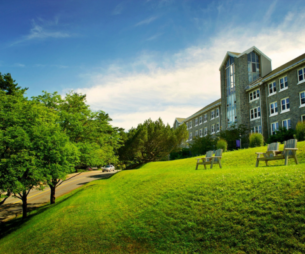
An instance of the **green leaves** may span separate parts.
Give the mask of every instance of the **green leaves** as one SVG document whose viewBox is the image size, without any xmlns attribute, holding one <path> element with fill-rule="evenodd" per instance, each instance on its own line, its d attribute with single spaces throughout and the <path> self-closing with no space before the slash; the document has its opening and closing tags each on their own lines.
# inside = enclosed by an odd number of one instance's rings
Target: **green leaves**
<svg viewBox="0 0 305 254">
<path fill-rule="evenodd" d="M 143 124 L 139 124 L 136 129 L 132 128 L 127 134 L 127 136 L 125 139 L 125 146 L 119 149 L 119 158 L 131 167 L 146 163 L 147 162 L 154 161 L 162 159 L 167 156 L 170 152 L 174 150 L 180 145 L 182 141 L 186 140 L 188 135 L 186 128 L 187 127 L 183 125 L 174 131 L 169 125 L 165 125 L 161 119 L 154 121 L 148 118 Z"/>
</svg>

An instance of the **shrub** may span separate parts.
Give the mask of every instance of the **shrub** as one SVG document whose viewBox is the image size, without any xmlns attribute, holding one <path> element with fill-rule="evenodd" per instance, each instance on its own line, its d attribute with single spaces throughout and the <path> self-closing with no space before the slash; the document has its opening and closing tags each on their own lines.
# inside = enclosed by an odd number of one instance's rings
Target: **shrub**
<svg viewBox="0 0 305 254">
<path fill-rule="evenodd" d="M 229 150 L 233 150 L 236 149 L 236 140 L 241 140 L 242 147 L 244 148 L 248 147 L 248 136 L 249 130 L 245 125 L 241 124 L 242 125 L 233 125 L 228 129 L 224 130 L 220 130 L 219 134 L 218 135 L 219 138 L 226 140 L 226 141 L 228 145 L 227 149 Z"/>
<path fill-rule="evenodd" d="M 209 133 L 206 136 L 202 137 L 195 137 L 190 145 L 190 150 L 193 156 L 201 155 L 206 154 L 206 152 L 210 150 L 214 150 L 216 145 L 216 141 L 214 137 Z"/>
<path fill-rule="evenodd" d="M 181 150 L 173 152 L 170 153 L 170 160 L 174 160 L 179 159 L 188 158 L 192 156 L 189 148 L 182 148 Z"/>
<path fill-rule="evenodd" d="M 228 144 L 226 140 L 224 139 L 220 139 L 217 141 L 216 148 L 218 149 L 222 149 L 224 153 L 225 152 L 227 151 Z"/>
<path fill-rule="evenodd" d="M 251 135 L 250 133 L 249 140 L 249 146 L 252 147 L 259 147 L 264 145 L 264 139 L 262 134 L 260 133 L 252 133 Z"/>
<path fill-rule="evenodd" d="M 296 126 L 296 131 L 295 138 L 299 141 L 304 141 L 305 139 L 305 122 L 298 122 Z"/>
<path fill-rule="evenodd" d="M 287 130 L 286 128 L 282 127 L 281 126 L 277 132 L 273 135 L 270 136 L 267 141 L 268 144 L 275 142 L 279 142 L 283 143 L 285 141 L 291 139 L 293 139 L 295 134 L 295 130 L 293 129 L 291 129 Z"/>
</svg>

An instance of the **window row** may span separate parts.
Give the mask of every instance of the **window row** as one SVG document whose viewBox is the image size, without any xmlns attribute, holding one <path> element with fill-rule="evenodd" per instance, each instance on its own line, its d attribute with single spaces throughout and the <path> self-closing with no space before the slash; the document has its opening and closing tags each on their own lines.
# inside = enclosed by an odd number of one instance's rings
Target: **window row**
<svg viewBox="0 0 305 254">
<path fill-rule="evenodd" d="M 261 111 L 260 107 L 255 107 L 257 108 L 252 108 L 250 111 L 250 120 L 252 120 L 259 119 L 261 115 Z"/>
<path fill-rule="evenodd" d="M 260 90 L 258 89 L 254 91 L 249 93 L 249 101 L 251 102 L 256 100 L 259 99 L 260 95 Z"/>
<path fill-rule="evenodd" d="M 290 110 L 290 106 L 289 97 L 281 99 L 281 113 L 289 112 Z M 273 102 L 269 104 L 269 108 L 270 116 L 273 116 L 278 114 L 278 107 L 277 102 Z M 300 93 L 300 102 L 302 107 L 302 97 L 301 97 L 302 95 L 304 99 L 303 102 L 305 106 L 305 92 L 301 92 L 303 93 Z"/>
<path fill-rule="evenodd" d="M 203 129 L 198 130 L 200 131 L 196 130 L 195 132 L 195 136 L 196 138 L 199 134 L 199 138 L 200 137 L 206 136 L 208 133 L 208 128 L 206 127 Z M 212 134 L 216 133 L 220 131 L 220 124 L 218 123 L 216 124 L 211 125 L 211 134 Z M 191 131 L 189 134 L 189 141 L 191 141 L 193 137 L 193 133 Z"/>
<path fill-rule="evenodd" d="M 279 91 L 282 91 L 288 89 L 288 81 L 287 76 L 286 76 L 279 78 Z M 274 81 L 268 84 L 269 93 L 269 96 L 276 94 L 277 90 L 276 82 Z"/>
<path fill-rule="evenodd" d="M 279 123 L 277 122 L 273 122 L 275 123 L 271 123 L 271 133 L 273 136 L 276 132 L 277 131 L 279 130 Z M 291 128 L 291 121 L 290 119 L 286 119 L 282 121 L 282 127 L 287 129 L 287 130 Z"/>
<path fill-rule="evenodd" d="M 205 122 L 207 122 L 208 119 L 207 114 L 203 114 L 205 115 L 198 117 L 200 118 L 195 118 L 194 122 L 194 126 L 198 126 L 198 124 L 200 125 Z M 218 117 L 219 117 L 219 108 L 218 108 L 215 110 L 211 111 L 211 116 L 210 120 L 212 120 Z M 188 122 L 186 122 L 187 128 L 187 129 L 191 129 L 192 127 L 192 121 Z"/>
<path fill-rule="evenodd" d="M 251 133 L 262 133 L 262 128 L 259 124 L 259 126 L 252 127 L 251 129 Z"/>
</svg>

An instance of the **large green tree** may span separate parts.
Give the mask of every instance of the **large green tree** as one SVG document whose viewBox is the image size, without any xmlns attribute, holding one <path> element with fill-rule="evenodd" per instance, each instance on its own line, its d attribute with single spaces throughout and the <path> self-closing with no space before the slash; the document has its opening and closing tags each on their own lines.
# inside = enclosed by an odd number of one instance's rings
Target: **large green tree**
<svg viewBox="0 0 305 254">
<path fill-rule="evenodd" d="M 80 153 L 80 159 L 77 168 L 83 168 L 87 166 L 100 166 L 110 162 L 115 163 L 117 160 L 116 151 L 121 145 L 121 138 L 119 130 L 117 128 L 113 128 L 110 124 L 111 119 L 108 114 L 102 111 L 92 111 L 86 101 L 86 95 L 73 92 L 67 93 L 64 99 L 56 92 L 52 94 L 44 91 L 42 95 L 33 97 L 33 100 L 40 102 L 46 106 L 55 110 L 59 116 L 59 123 L 63 132 L 67 135 L 72 143 L 76 145 Z"/>
<path fill-rule="evenodd" d="M 135 128 L 130 129 L 128 133 L 126 134 L 124 142 L 124 146 L 119 149 L 119 156 L 120 160 L 124 161 L 129 167 L 135 167 L 148 162 L 155 161 L 162 159 L 167 156 L 181 145 L 181 143 L 187 139 L 188 133 L 185 125 L 181 125 L 179 128 L 175 129 L 171 128 L 168 124 L 166 126 L 160 118 L 156 121 L 152 121 L 151 119 L 146 120 L 143 124 L 140 124 Z"/>
<path fill-rule="evenodd" d="M 17 96 L 8 94 L 0 90 L 0 179 L 0 190 L 7 191 L 22 200 L 23 208 L 23 217 L 27 217 L 27 197 L 30 191 L 34 187 L 42 187 L 46 179 L 42 169 L 41 171 L 41 164 L 37 147 L 42 141 L 39 133 L 43 130 L 51 128 L 54 124 L 56 117 L 57 116 L 46 107 L 42 105 L 26 99 L 21 96 Z"/>
</svg>

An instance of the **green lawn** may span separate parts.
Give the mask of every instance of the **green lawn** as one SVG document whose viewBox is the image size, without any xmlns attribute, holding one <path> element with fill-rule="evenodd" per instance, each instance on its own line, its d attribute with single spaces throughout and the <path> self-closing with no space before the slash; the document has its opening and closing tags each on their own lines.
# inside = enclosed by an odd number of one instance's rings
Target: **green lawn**
<svg viewBox="0 0 305 254">
<path fill-rule="evenodd" d="M 305 142 L 298 142 L 300 165 L 295 165 L 293 160 L 289 160 L 289 166 L 283 166 L 284 160 L 272 163 L 267 167 L 261 162 L 260 168 L 255 168 L 256 151 L 266 151 L 266 147 L 256 148 L 224 153 L 222 162 L 223 170 L 216 164 L 213 169 L 204 170 L 202 165 L 196 172 L 194 158 L 165 162 L 150 163 L 137 170 L 123 171 L 106 180 L 97 180 L 57 200 L 57 204 L 43 208 L 25 222 L 20 224 L 20 219 L 10 223 L 11 233 L 0 240 L 0 253 L 154 253 L 305 253 Z"/>
</svg>

